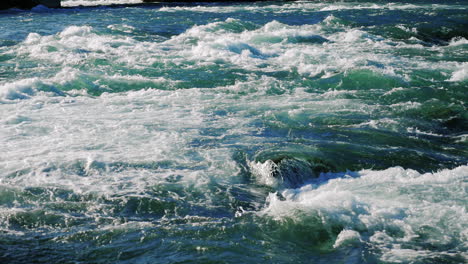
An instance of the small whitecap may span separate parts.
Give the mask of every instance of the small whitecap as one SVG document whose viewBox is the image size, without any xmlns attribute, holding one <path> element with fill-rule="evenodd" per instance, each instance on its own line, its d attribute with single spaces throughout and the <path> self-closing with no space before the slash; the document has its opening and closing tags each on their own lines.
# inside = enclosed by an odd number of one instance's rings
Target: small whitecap
<svg viewBox="0 0 468 264">
<path fill-rule="evenodd" d="M 460 37 L 456 37 L 451 40 L 450 39 L 449 46 L 456 46 L 468 44 L 468 40 L 466 38 Z"/>
<path fill-rule="evenodd" d="M 76 36 L 83 36 L 87 35 L 92 31 L 92 27 L 88 26 L 71 26 L 64 29 L 60 34 L 59 32 L 59 36 L 63 38 L 67 37 Z"/>
<path fill-rule="evenodd" d="M 24 44 L 36 44 L 36 43 L 40 42 L 41 39 L 41 35 L 37 33 L 29 33 L 27 37 L 24 42 Z"/>
<path fill-rule="evenodd" d="M 86 0 L 62 0 L 61 6 L 65 7 L 69 7 L 90 6 L 109 5 L 116 4 L 136 4 L 143 3 L 143 1 L 141 0 L 92 0 L 94 1 Z"/>
<path fill-rule="evenodd" d="M 5 84 L 0 86 L 0 98 L 11 100 L 26 99 L 34 95 L 37 91 L 35 87 L 42 82 L 38 78 L 32 78 L 28 79 L 25 79 Z"/>
<path fill-rule="evenodd" d="M 451 78 L 448 80 L 454 82 L 464 81 L 468 79 L 468 63 L 463 63 L 460 68 L 453 72 Z"/>
<path fill-rule="evenodd" d="M 265 162 L 249 162 L 249 166 L 251 170 L 251 171 L 256 178 L 258 182 L 258 183 L 269 186 L 273 187 L 277 187 L 279 183 L 277 177 L 276 179 L 273 175 L 275 170 L 277 166 L 274 162 L 270 160 L 266 160 Z"/>
<path fill-rule="evenodd" d="M 333 248 L 337 248 L 347 246 L 355 245 L 360 243 L 361 241 L 361 237 L 359 233 L 359 232 L 352 230 L 346 229 L 342 231 L 338 234 L 338 235 L 333 246 Z"/>
</svg>

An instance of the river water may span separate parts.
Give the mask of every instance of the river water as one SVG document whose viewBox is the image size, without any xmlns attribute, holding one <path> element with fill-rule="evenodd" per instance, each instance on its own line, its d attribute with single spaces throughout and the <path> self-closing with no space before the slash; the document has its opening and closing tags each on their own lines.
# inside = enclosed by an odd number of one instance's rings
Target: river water
<svg viewBox="0 0 468 264">
<path fill-rule="evenodd" d="M 468 17 L 466 1 L 338 1 L 186 4 L 108 5 L 118 3 L 136 4 L 140 1 L 113 1 L 67 0 L 59 10 L 40 6 L 30 11 L 13 9 L 0 12 L 0 263 L 435 263 L 462 263 L 467 261 L 468 239 L 468 138 Z"/>
</svg>

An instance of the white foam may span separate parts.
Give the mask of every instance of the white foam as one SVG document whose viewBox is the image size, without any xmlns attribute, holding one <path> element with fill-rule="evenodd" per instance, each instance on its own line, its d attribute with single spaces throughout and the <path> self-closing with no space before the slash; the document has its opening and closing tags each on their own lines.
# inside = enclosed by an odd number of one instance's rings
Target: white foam
<svg viewBox="0 0 468 264">
<path fill-rule="evenodd" d="M 449 46 L 456 46 L 468 44 L 468 40 L 466 38 L 460 37 L 455 37 L 457 38 L 453 38 L 449 43 Z"/>
<path fill-rule="evenodd" d="M 27 56 L 32 59 L 37 60 L 47 61 L 58 64 L 67 65 L 73 65 L 82 64 L 89 59 L 102 58 L 103 54 L 116 56 L 129 54 L 135 51 L 130 48 L 138 43 L 127 37 L 119 37 L 107 35 L 99 35 L 94 33 L 92 27 L 88 26 L 71 26 L 66 28 L 61 32 L 54 36 L 42 36 L 36 33 L 30 33 L 22 44 L 18 46 L 12 51 L 20 55 Z"/>
<path fill-rule="evenodd" d="M 356 46 L 347 45 L 352 42 L 374 43 L 377 38 L 370 36 L 362 31 L 353 29 L 345 32 L 339 32 L 330 36 L 324 35 L 321 24 L 297 26 L 290 26 L 274 21 L 268 23 L 256 30 L 246 30 L 240 33 L 229 32 L 214 29 L 223 23 L 232 23 L 232 18 L 222 22 L 217 22 L 201 26 L 195 26 L 184 33 L 171 39 L 168 43 L 181 46 L 190 44 L 192 53 L 182 53 L 192 59 L 200 62 L 207 61 L 226 61 L 250 70 L 286 70 L 297 69 L 301 74 L 313 76 L 320 74 L 324 76 L 331 76 L 338 70 L 344 70 L 355 67 L 359 64 L 364 64 L 370 54 L 356 53 Z M 306 45 L 299 43 L 286 43 L 291 38 L 315 39 L 312 37 L 321 38 L 315 45 Z M 259 68 L 266 62 L 270 64 L 269 68 Z M 327 38 L 336 43 L 326 43 Z"/>
<path fill-rule="evenodd" d="M 127 33 L 129 33 L 133 32 L 136 28 L 132 26 L 124 24 L 116 24 L 114 25 L 110 25 L 106 28 L 108 28 L 112 30 L 119 31 Z"/>
<path fill-rule="evenodd" d="M 335 247 L 342 247 L 347 245 L 346 240 L 351 244 L 371 242 L 382 251 L 381 261 L 427 257 L 429 253 L 434 256 L 452 253 L 444 251 L 413 250 L 409 251 L 398 249 L 398 245 L 418 245 L 418 239 L 428 240 L 434 245 L 444 245 L 456 239 L 458 248 L 451 249 L 460 252 L 467 238 L 464 225 L 468 220 L 468 214 L 465 207 L 466 195 L 465 191 L 468 174 L 468 166 L 461 166 L 450 170 L 448 169 L 433 173 L 419 173 L 413 170 L 396 167 L 381 171 L 365 170 L 354 173 L 323 174 L 313 183 L 297 189 L 289 189 L 280 191 L 285 200 L 278 199 L 276 194 L 270 195 L 267 200 L 267 205 L 261 214 L 270 216 L 278 220 L 293 218 L 296 222 L 308 215 L 319 215 L 325 228 L 329 226 L 341 225 L 345 228 L 336 238 Z M 435 230 L 433 234 L 424 233 L 423 227 Z M 451 237 L 447 234 L 459 234 Z"/>
<path fill-rule="evenodd" d="M 458 143 L 464 143 L 468 142 L 468 134 L 464 134 L 462 135 L 457 136 L 454 138 L 458 139 L 455 141 Z"/>
<path fill-rule="evenodd" d="M 349 230 L 345 229 L 346 230 L 341 231 L 338 235 L 333 246 L 333 248 L 338 248 L 344 246 L 348 246 L 357 243 L 358 245 L 361 241 L 361 237 L 359 233 L 353 230 Z"/>
<path fill-rule="evenodd" d="M 5 115 L 1 118 L 3 151 L 0 155 L 2 175 L 26 169 L 30 171 L 11 179 L 2 178 L 4 183 L 24 188 L 30 186 L 52 187 L 68 189 L 78 193 L 96 193 L 102 195 L 111 195 L 129 193 L 139 193 L 159 182 L 165 182 L 165 178 L 171 175 L 182 175 L 186 184 L 203 185 L 210 183 L 209 178 L 214 177 L 221 182 L 234 180 L 228 175 L 239 170 L 229 151 L 217 149 L 210 149 L 195 151 L 190 147 L 191 141 L 199 137 L 200 130 L 213 122 L 215 127 L 220 121 L 210 121 L 210 116 L 204 113 L 203 93 L 194 89 L 176 91 L 142 90 L 119 94 L 103 94 L 97 99 L 89 97 L 61 98 L 33 97 L 22 105 L 20 109 L 15 109 L 14 105 L 2 107 Z M 169 161 L 175 164 L 169 168 L 163 168 L 143 169 L 133 164 L 151 164 L 156 161 Z M 237 120 L 232 120 L 230 133 L 246 133 Z M 11 120 L 14 115 L 27 117 L 29 121 L 19 123 Z M 124 171 L 119 171 L 114 162 L 122 162 Z M 225 180 L 218 175 L 226 175 Z M 230 123 L 222 121 L 223 126 Z M 190 169 L 194 166 L 199 168 Z"/>
<path fill-rule="evenodd" d="M 256 161 L 249 162 L 249 165 L 250 169 L 255 176 L 258 182 L 258 183 L 269 186 L 274 187 L 278 187 L 279 182 L 278 181 L 273 175 L 273 171 L 277 168 L 277 166 L 273 161 L 269 160 L 268 160 L 264 162 L 254 162 Z"/>
<path fill-rule="evenodd" d="M 310 8 L 314 7 L 320 9 L 320 11 L 326 11 L 349 10 L 362 10 L 371 9 L 380 10 L 384 9 L 393 10 L 424 10 L 447 9 L 463 9 L 463 5 L 456 5 L 424 4 L 417 4 L 395 3 L 361 3 L 357 4 L 354 2 L 346 3 L 344 2 L 339 4 L 335 3 L 312 3 L 307 6 Z"/>
<path fill-rule="evenodd" d="M 331 78 L 336 74 L 358 69 L 364 69 L 397 79 L 409 81 L 407 71 L 420 68 L 442 71 L 457 68 L 456 62 L 429 62 L 423 59 L 400 57 L 379 50 L 414 47 L 412 44 L 398 43 L 397 47 L 392 46 L 384 39 L 357 28 L 351 28 L 332 23 L 336 18 L 330 15 L 321 23 L 310 25 L 293 26 L 273 21 L 252 30 L 250 26 L 242 29 L 242 21 L 230 18 L 225 20 L 192 27 L 185 32 L 162 42 L 154 42 L 138 41 L 127 35 L 112 35 L 98 34 L 91 26 L 70 26 L 55 35 L 43 36 L 31 32 L 22 44 L 12 47 L 11 52 L 35 60 L 49 62 L 72 67 L 100 59 L 108 60 L 112 63 L 120 63 L 136 69 L 151 67 L 155 63 L 164 63 L 169 62 L 179 64 L 189 61 L 200 67 L 223 63 L 227 63 L 243 69 L 268 72 L 275 71 L 296 71 L 305 77 Z M 134 31 L 133 26 L 112 24 L 107 28 L 125 33 Z M 451 81 L 464 80 L 465 72 L 463 67 L 454 72 Z M 442 49 L 440 46 L 432 49 Z M 419 44 L 418 48 L 425 48 Z M 379 62 L 374 64 L 368 62 Z"/>
<path fill-rule="evenodd" d="M 237 148 L 263 148 L 271 142 L 258 136 L 266 126 L 255 124 L 261 121 L 280 128 L 285 128 L 284 119 L 305 127 L 315 125 L 306 120 L 324 113 L 330 114 L 346 112 L 368 115 L 374 119 L 353 126 L 366 126 L 378 129 L 394 129 L 401 120 L 392 118 L 373 118 L 381 106 L 353 99 L 341 99 L 346 95 L 356 95 L 356 90 L 341 91 L 332 88 L 327 92 L 312 93 L 303 87 L 290 88 L 288 82 L 267 75 L 281 71 L 299 73 L 305 80 L 315 78 L 326 79 L 358 69 L 370 70 L 386 76 L 402 77 L 412 69 L 451 70 L 451 81 L 466 80 L 466 64 L 427 61 L 420 57 L 409 58 L 387 53 L 387 41 L 360 29 L 337 24 L 339 19 L 330 15 L 321 24 L 293 26 L 274 21 L 253 29 L 231 30 L 225 24 L 242 22 L 229 18 L 224 21 L 195 26 L 165 42 L 140 41 L 129 36 L 107 35 L 89 26 L 71 26 L 54 35 L 29 34 L 22 43 L 8 48 L 8 53 L 39 64 L 59 68 L 47 77 L 28 78 L 0 84 L 0 100 L 11 103 L 2 105 L 0 140 L 2 147 L 0 154 L 0 181 L 8 186 L 55 188 L 71 190 L 77 194 L 89 194 L 107 197 L 145 194 L 151 188 L 180 175 L 181 185 L 207 190 L 206 186 L 214 181 L 221 184 L 240 181 L 240 167 L 232 157 Z M 382 249 L 382 261 L 404 261 L 427 255 L 427 251 L 401 249 L 396 246 L 417 239 L 419 227 L 426 225 L 443 234 L 453 234 L 460 245 L 466 241 L 468 234 L 463 225 L 466 221 L 465 196 L 467 168 L 463 166 L 456 169 L 424 174 L 396 167 L 381 171 L 368 170 L 352 173 L 324 174 L 315 182 L 298 189 L 282 190 L 283 201 L 273 194 L 268 197 L 269 205 L 260 213 L 279 220 L 293 218 L 300 222 L 303 215 L 320 215 L 326 228 L 334 224 L 344 227 L 336 236 L 333 247 L 339 250 L 371 243 Z M 114 72 L 112 65 L 118 64 L 131 69 L 144 69 L 167 62 L 186 67 L 218 65 L 256 72 L 231 85 L 206 89 L 200 88 L 165 91 L 152 89 L 88 96 L 83 86 L 105 90 L 105 81 L 115 81 L 119 83 L 157 83 L 168 89 L 178 82 L 164 77 Z M 278 181 L 273 175 L 276 163 L 268 161 L 247 163 L 258 184 L 278 188 Z M 68 96 L 58 97 L 44 96 L 40 86 L 67 85 L 76 81 L 80 84 Z M 284 12 L 294 12 L 301 8 L 323 8 L 329 3 L 296 3 L 264 7 Z M 247 7 L 202 7 L 179 7 L 206 12 L 229 12 Z M 409 101 L 390 105 L 392 111 L 404 111 L 420 107 L 421 103 Z M 319 36 L 332 41 L 321 43 L 294 43 L 291 38 Z M 111 66 L 96 67 L 84 73 L 82 66 L 97 59 L 108 59 Z M 136 29 L 128 25 L 111 24 L 107 30 L 131 33 Z M 429 234 L 431 244 L 442 245 L 451 239 L 443 235 L 435 237 Z M 403 131 L 432 136 L 440 136 L 416 127 Z M 208 206 L 216 196 L 206 195 L 201 206 Z M 400 44 L 392 49 L 425 47 Z M 89 207 L 89 214 L 97 214 L 101 208 Z M 89 4 L 108 3 L 112 1 L 81 1 Z M 456 142 L 466 142 L 467 135 L 459 135 Z M 390 90 L 387 95 L 407 89 L 402 87 Z M 454 40 L 451 46 L 463 44 L 465 40 Z M 279 101 L 272 91 L 284 93 Z M 367 61 L 378 61 L 382 66 L 372 66 Z M 97 81 L 87 81 L 94 74 L 99 77 Z M 63 1 L 68 6 L 80 1 Z M 177 8 L 162 8 L 161 13 Z M 444 49 L 434 46 L 432 52 Z M 172 198 L 177 199 L 175 191 Z"/>
<path fill-rule="evenodd" d="M 28 78 L 30 79 L 25 79 L 2 85 L 0 85 L 0 99 L 12 100 L 23 99 L 29 98 L 36 93 L 36 89 L 34 87 L 40 83 L 40 78 Z"/>
<path fill-rule="evenodd" d="M 59 37 L 64 38 L 74 36 L 85 36 L 90 34 L 92 29 L 92 27 L 88 26 L 72 26 L 68 27 L 61 32 L 59 33 Z"/>
<path fill-rule="evenodd" d="M 41 39 L 41 35 L 40 35 L 37 33 L 29 33 L 27 37 L 24 42 L 26 44 L 35 44 L 39 43 Z"/>
<path fill-rule="evenodd" d="M 54 76 L 50 78 L 30 78 L 22 79 L 13 82 L 0 85 L 0 102 L 10 102 L 20 100 L 29 99 L 33 96 L 37 96 L 38 94 L 46 96 L 48 95 L 53 96 L 62 95 L 66 94 L 55 87 L 58 85 L 63 85 L 67 83 L 78 79 L 81 77 L 81 73 L 79 70 L 69 67 L 65 67 Z"/>
<path fill-rule="evenodd" d="M 412 33 L 418 33 L 417 28 L 410 28 L 403 25 L 397 25 L 396 28 L 398 28 L 407 32 Z"/>
<path fill-rule="evenodd" d="M 438 134 L 432 132 L 428 132 L 424 131 L 421 130 L 416 127 L 410 127 L 406 129 L 409 133 L 413 133 L 421 135 L 433 136 L 440 137 L 444 137 L 444 135 Z"/>
<path fill-rule="evenodd" d="M 115 4 L 136 4 L 143 3 L 143 1 L 141 0 L 62 0 L 62 1 L 61 5 L 65 7 L 87 6 L 110 5 Z"/>
<path fill-rule="evenodd" d="M 62 84 L 63 85 L 67 83 L 77 79 L 80 78 L 81 73 L 82 72 L 77 69 L 70 67 L 65 67 L 57 73 L 51 80 L 56 83 Z"/>
<path fill-rule="evenodd" d="M 365 9 L 379 9 L 383 7 L 376 4 L 365 5 L 359 4 L 361 5 L 342 5 L 330 4 L 332 5 L 327 5 L 327 6 L 320 9 L 320 11 L 332 11 L 343 10 L 358 9 L 356 10 Z"/>
<path fill-rule="evenodd" d="M 354 125 L 349 125 L 349 127 L 354 127 L 358 128 L 363 127 L 369 127 L 375 129 L 387 129 L 393 131 L 397 131 L 400 126 L 400 124 L 399 120 L 387 118 L 381 118 L 383 119 L 373 120 Z"/>
<path fill-rule="evenodd" d="M 457 70 L 453 72 L 451 78 L 448 80 L 454 82 L 464 81 L 468 79 L 468 63 L 466 62 L 465 62 L 461 64 L 461 65 Z"/>
<path fill-rule="evenodd" d="M 385 96 L 393 94 L 398 92 L 407 90 L 407 88 L 399 87 L 395 88 L 393 88 L 389 91 L 384 93 L 383 95 Z"/>
</svg>

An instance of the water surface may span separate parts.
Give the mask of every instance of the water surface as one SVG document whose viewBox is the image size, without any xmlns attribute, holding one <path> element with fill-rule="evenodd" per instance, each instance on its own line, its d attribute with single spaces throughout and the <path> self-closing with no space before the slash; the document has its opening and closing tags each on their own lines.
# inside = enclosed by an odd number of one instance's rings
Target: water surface
<svg viewBox="0 0 468 264">
<path fill-rule="evenodd" d="M 0 262 L 6 263 L 464 263 L 467 257 L 467 156 L 468 14 L 466 1 L 278 2 L 213 4 L 105 6 L 116 2 L 133 4 L 138 1 L 83 1 L 63 0 L 64 9 L 0 10 Z"/>
</svg>

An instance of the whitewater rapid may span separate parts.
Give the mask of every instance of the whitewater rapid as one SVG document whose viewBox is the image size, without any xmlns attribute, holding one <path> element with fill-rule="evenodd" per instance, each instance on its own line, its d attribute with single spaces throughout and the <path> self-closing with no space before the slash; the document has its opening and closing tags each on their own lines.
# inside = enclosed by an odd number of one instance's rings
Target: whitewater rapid
<svg viewBox="0 0 468 264">
<path fill-rule="evenodd" d="M 467 259 L 467 134 L 466 129 L 467 37 L 463 30 L 464 3 L 309 2 L 207 5 L 144 5 L 106 7 L 117 1 L 70 1 L 63 1 L 64 9 L 9 10 L 0 12 L 0 21 L 5 25 L 0 33 L 0 260 L 9 263 L 25 263 L 33 257 L 38 263 L 58 263 L 67 260 L 79 263 L 222 262 L 324 263 L 338 260 L 349 263 L 461 263 Z M 140 1 L 118 2 L 132 4 Z"/>
</svg>

